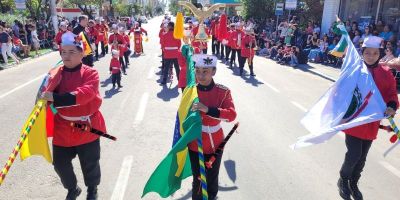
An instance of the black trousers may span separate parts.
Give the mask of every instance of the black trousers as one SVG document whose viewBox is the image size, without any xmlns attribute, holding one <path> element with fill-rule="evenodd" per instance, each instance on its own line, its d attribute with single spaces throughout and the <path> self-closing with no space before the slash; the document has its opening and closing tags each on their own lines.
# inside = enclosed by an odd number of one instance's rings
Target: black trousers
<svg viewBox="0 0 400 200">
<path fill-rule="evenodd" d="M 222 155 L 222 154 L 218 156 L 217 155 L 216 159 L 213 164 L 212 168 L 208 169 L 206 167 L 206 173 L 207 189 L 209 200 L 213 200 L 217 197 L 218 189 L 218 183 L 219 177 L 218 179 Z M 200 176 L 200 172 L 199 161 L 198 152 L 190 151 L 189 149 L 189 154 L 190 158 L 193 177 L 192 192 L 192 200 L 202 200 L 201 183 L 199 178 Z M 209 161 L 209 160 L 212 155 L 208 154 L 204 154 L 205 160 L 205 162 Z"/>
<path fill-rule="evenodd" d="M 131 51 L 129 50 L 124 53 L 125 64 L 128 65 L 129 63 L 129 58 Z"/>
<path fill-rule="evenodd" d="M 231 57 L 230 64 L 233 65 L 231 64 L 235 63 L 236 59 L 236 54 L 238 55 L 238 59 L 240 62 L 241 54 L 241 50 L 239 49 L 231 49 Z"/>
<path fill-rule="evenodd" d="M 89 55 L 88 55 L 82 58 L 82 63 L 91 67 L 95 66 L 94 65 L 93 55 L 91 54 Z"/>
<path fill-rule="evenodd" d="M 231 52 L 231 48 L 227 45 L 225 45 L 225 60 L 228 61 L 229 60 L 229 56 Z"/>
<path fill-rule="evenodd" d="M 179 76 L 180 70 L 177 58 L 172 58 L 170 59 L 164 59 L 163 76 L 163 82 L 166 82 L 168 77 L 169 71 L 172 66 L 173 64 L 176 72 L 176 76 L 179 81 Z"/>
<path fill-rule="evenodd" d="M 351 178 L 356 178 L 356 179 L 360 178 L 362 172 L 365 165 L 367 155 L 370 148 L 372 144 L 372 140 L 365 140 L 355 137 L 346 134 L 346 138 L 345 141 L 347 149 L 347 152 L 345 156 L 344 162 L 340 171 L 340 174 L 342 178 L 353 179 Z"/>
<path fill-rule="evenodd" d="M 77 181 L 76 176 L 73 170 L 72 160 L 78 155 L 84 178 L 84 182 L 87 187 L 92 187 L 96 186 L 100 184 L 101 174 L 99 161 L 100 159 L 100 140 L 98 139 L 94 141 L 86 144 L 72 147 L 64 147 L 53 145 L 53 162 L 54 168 L 56 172 L 60 178 L 64 188 L 69 189 L 74 189 L 77 185 Z"/>
<path fill-rule="evenodd" d="M 118 73 L 114 74 L 112 74 L 112 83 L 114 87 L 116 83 L 118 86 L 121 86 L 121 72 Z"/>
<path fill-rule="evenodd" d="M 217 48 L 217 40 L 216 36 L 213 35 L 212 38 L 212 46 L 211 44 L 212 50 L 212 54 L 216 54 Z"/>
<path fill-rule="evenodd" d="M 121 64 L 122 71 L 125 75 L 126 71 L 126 66 L 124 61 L 124 57 L 119 57 L 120 64 Z"/>
</svg>

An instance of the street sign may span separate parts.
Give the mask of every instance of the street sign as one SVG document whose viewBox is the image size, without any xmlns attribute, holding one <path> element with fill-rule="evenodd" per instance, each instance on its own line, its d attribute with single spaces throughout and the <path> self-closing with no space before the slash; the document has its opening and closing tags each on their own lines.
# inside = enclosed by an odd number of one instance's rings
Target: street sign
<svg viewBox="0 0 400 200">
<path fill-rule="evenodd" d="M 284 3 L 276 3 L 275 15 L 280 16 L 278 15 L 283 15 L 283 11 Z"/>
<path fill-rule="evenodd" d="M 286 10 L 296 10 L 297 6 L 297 0 L 286 0 L 285 7 Z"/>
<path fill-rule="evenodd" d="M 26 9 L 26 5 L 25 0 L 15 0 L 15 3 L 16 9 L 22 10 Z"/>
</svg>

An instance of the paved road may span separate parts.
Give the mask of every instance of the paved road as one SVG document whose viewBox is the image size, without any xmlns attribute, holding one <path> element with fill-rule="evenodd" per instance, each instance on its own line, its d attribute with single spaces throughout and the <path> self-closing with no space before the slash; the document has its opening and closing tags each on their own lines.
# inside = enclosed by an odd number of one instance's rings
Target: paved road
<svg viewBox="0 0 400 200">
<path fill-rule="evenodd" d="M 235 134 L 227 145 L 220 174 L 220 199 L 253 200 L 339 200 L 336 184 L 339 169 L 342 163 L 345 151 L 343 135 L 336 136 L 329 143 L 295 151 L 289 150 L 289 145 L 295 142 L 297 137 L 307 134 L 306 130 L 298 123 L 307 110 L 334 82 L 303 69 L 282 66 L 263 58 L 255 58 L 256 79 L 248 76 L 238 77 L 238 69 L 230 70 L 220 62 L 215 80 L 229 87 L 232 91 L 240 123 L 239 134 Z M 116 142 L 102 139 L 101 165 L 102 169 L 102 182 L 99 187 L 100 199 L 114 199 L 139 200 L 143 187 L 152 172 L 171 147 L 175 116 L 181 93 L 176 86 L 176 81 L 169 87 L 159 85 L 160 52 L 158 42 L 158 28 L 162 18 L 155 18 L 143 26 L 150 32 L 150 42 L 144 43 L 145 55 L 131 60 L 131 64 L 127 75 L 121 80 L 124 87 L 119 91 L 112 90 L 108 72 L 109 55 L 94 64 L 101 77 L 101 93 L 104 98 L 101 110 L 104 114 L 109 132 L 119 138 Z M 0 71 L 0 134 L 0 165 L 4 163 L 19 137 L 20 130 L 33 105 L 37 89 L 43 76 L 61 57 L 55 52 L 10 69 Z M 63 199 L 66 193 L 52 167 L 40 157 L 33 157 L 23 162 L 16 161 L 0 190 L 0 200 L 44 200 Z M 399 149 L 386 159 L 381 155 L 389 146 L 389 134 L 381 131 L 379 139 L 372 146 L 360 185 L 366 199 L 395 200 L 399 199 L 397 193 L 400 182 L 400 168 Z M 191 182 L 189 178 L 183 182 L 182 188 L 169 199 L 189 199 Z M 78 160 L 74 162 L 80 186 L 84 186 Z M 160 199 L 156 194 L 152 193 L 143 198 L 147 200 Z M 229 130 L 234 124 L 223 124 L 224 130 Z M 84 199 L 84 192 L 79 199 Z"/>
</svg>

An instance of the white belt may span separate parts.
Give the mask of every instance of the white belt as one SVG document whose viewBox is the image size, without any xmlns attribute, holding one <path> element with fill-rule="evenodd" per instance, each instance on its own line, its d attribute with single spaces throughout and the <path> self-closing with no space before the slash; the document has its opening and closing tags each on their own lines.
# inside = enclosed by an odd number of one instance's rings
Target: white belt
<svg viewBox="0 0 400 200">
<path fill-rule="evenodd" d="M 168 50 L 178 50 L 178 47 L 166 47 L 163 49 Z"/>
<path fill-rule="evenodd" d="M 121 69 L 117 67 L 116 67 L 112 67 L 112 69 Z"/>
<path fill-rule="evenodd" d="M 90 117 L 92 115 L 84 116 L 74 117 L 64 116 L 58 113 L 59 116 L 64 119 L 68 121 L 86 121 L 90 123 L 88 124 L 91 124 Z"/>
<path fill-rule="evenodd" d="M 219 124 L 215 126 L 206 126 L 202 125 L 202 132 L 204 132 L 210 134 L 215 133 L 221 129 L 221 125 Z"/>
</svg>

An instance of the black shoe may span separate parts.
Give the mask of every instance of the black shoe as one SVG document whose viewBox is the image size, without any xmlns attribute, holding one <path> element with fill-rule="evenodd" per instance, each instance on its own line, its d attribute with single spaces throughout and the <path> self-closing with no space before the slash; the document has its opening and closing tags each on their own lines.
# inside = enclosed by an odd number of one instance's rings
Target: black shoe
<svg viewBox="0 0 400 200">
<path fill-rule="evenodd" d="M 340 196 L 345 200 L 351 200 L 350 195 L 351 195 L 349 183 L 349 179 L 343 178 L 339 178 L 337 185 L 338 187 Z"/>
<path fill-rule="evenodd" d="M 118 88 L 123 88 L 123 86 L 121 85 L 119 85 Z"/>
<path fill-rule="evenodd" d="M 115 88 L 115 84 L 114 83 L 113 88 Z"/>
<path fill-rule="evenodd" d="M 355 200 L 363 200 L 363 196 L 361 192 L 358 187 L 358 182 L 359 178 L 354 178 L 350 179 L 349 183 L 351 195 L 354 199 Z"/>
<path fill-rule="evenodd" d="M 68 193 L 66 197 L 66 200 L 76 200 L 79 195 L 80 195 L 82 191 L 80 187 L 78 186 L 74 189 L 68 189 Z"/>
<path fill-rule="evenodd" d="M 161 83 L 161 85 L 166 85 L 166 81 L 164 79 Z"/>
<path fill-rule="evenodd" d="M 87 192 L 87 198 L 85 199 L 90 200 L 97 200 L 98 198 L 97 187 L 88 187 Z"/>
<path fill-rule="evenodd" d="M 254 72 L 250 73 L 250 76 L 257 76 L 253 73 Z"/>
</svg>

